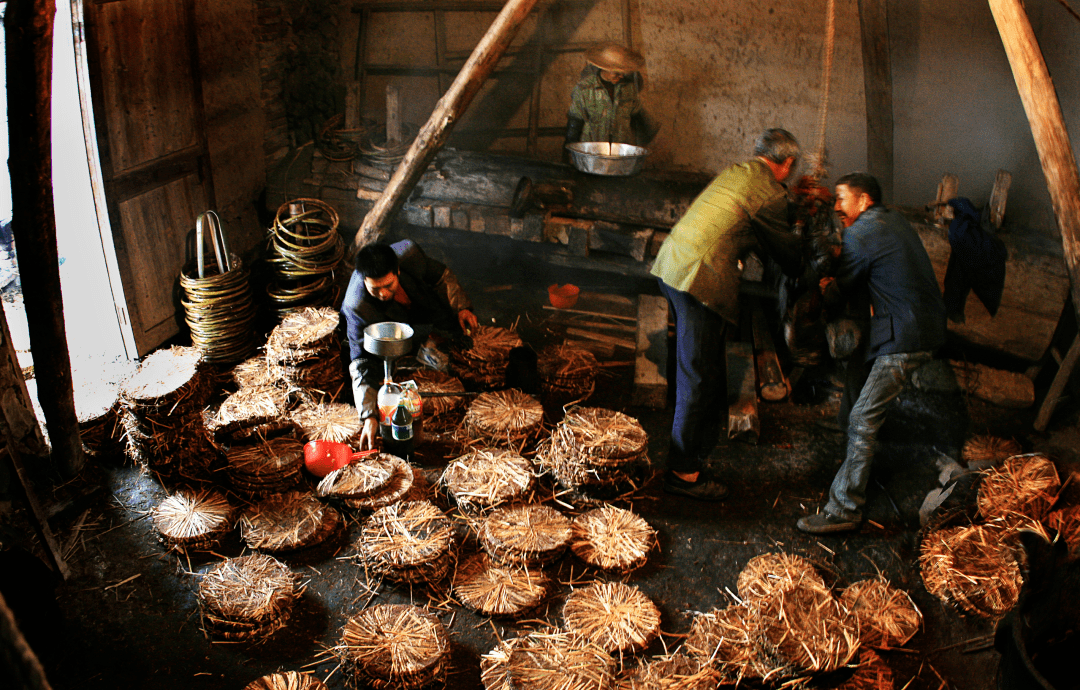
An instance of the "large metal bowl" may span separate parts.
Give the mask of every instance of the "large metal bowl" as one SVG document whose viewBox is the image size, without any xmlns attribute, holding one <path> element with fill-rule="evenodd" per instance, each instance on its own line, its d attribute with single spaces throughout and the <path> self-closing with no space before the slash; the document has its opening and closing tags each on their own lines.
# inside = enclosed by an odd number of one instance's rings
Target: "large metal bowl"
<svg viewBox="0 0 1080 690">
<path fill-rule="evenodd" d="M 411 339 L 414 333 L 412 327 L 407 324 L 398 322 L 381 322 L 367 326 L 364 330 L 364 349 L 371 353 L 384 358 L 395 359 L 408 353 L 411 348 Z"/>
<path fill-rule="evenodd" d="M 642 147 L 620 143 L 596 142 L 577 142 L 566 145 L 569 150 L 572 164 L 580 171 L 592 174 L 610 176 L 631 176 L 639 171 L 649 151 Z"/>
</svg>

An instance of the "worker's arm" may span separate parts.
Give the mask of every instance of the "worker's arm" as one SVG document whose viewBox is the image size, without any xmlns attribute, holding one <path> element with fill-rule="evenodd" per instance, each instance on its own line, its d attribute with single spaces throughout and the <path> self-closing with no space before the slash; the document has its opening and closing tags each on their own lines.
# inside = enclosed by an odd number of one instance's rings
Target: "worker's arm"
<svg viewBox="0 0 1080 690">
<path fill-rule="evenodd" d="M 768 202 L 760 208 L 751 221 L 758 244 L 779 264 L 785 274 L 795 277 L 802 272 L 802 238 L 792 232 L 788 220 L 788 213 L 786 197 L 779 197 Z"/>
<path fill-rule="evenodd" d="M 355 404 L 358 414 L 363 426 L 359 440 L 359 450 L 373 448 L 378 428 L 377 387 L 370 382 L 371 376 L 371 360 L 363 358 L 352 361 L 349 368 Z"/>
</svg>

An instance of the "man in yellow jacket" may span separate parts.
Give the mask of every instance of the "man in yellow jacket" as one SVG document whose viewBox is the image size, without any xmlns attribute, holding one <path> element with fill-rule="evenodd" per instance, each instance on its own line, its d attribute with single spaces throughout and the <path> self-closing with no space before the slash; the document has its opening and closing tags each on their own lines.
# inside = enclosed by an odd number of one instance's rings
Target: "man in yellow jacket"
<svg viewBox="0 0 1080 690">
<path fill-rule="evenodd" d="M 663 244 L 651 270 L 671 308 L 676 327 L 676 404 L 664 491 L 703 500 L 722 500 L 728 488 L 705 473 L 705 461 L 719 440 L 718 412 L 727 409 L 725 350 L 725 329 L 739 324 L 738 296 L 742 261 L 752 249 L 772 256 L 787 273 L 797 273 L 800 267 L 801 239 L 790 231 L 786 189 L 782 184 L 797 165 L 801 150 L 796 139 L 784 129 L 768 129 L 757 139 L 751 160 L 731 166 L 719 174 L 694 201 Z"/>
</svg>

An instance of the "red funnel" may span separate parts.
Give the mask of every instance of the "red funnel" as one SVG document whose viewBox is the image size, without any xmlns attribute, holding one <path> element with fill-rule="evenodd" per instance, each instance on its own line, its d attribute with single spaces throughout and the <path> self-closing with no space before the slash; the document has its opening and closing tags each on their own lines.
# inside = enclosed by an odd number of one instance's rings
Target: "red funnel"
<svg viewBox="0 0 1080 690">
<path fill-rule="evenodd" d="M 352 449 L 348 444 L 337 442 L 321 440 L 308 441 L 304 448 L 305 466 L 309 472 L 318 477 L 324 477 L 332 471 L 343 468 L 354 460 L 365 457 L 378 451 L 374 449 L 354 453 Z"/>
</svg>

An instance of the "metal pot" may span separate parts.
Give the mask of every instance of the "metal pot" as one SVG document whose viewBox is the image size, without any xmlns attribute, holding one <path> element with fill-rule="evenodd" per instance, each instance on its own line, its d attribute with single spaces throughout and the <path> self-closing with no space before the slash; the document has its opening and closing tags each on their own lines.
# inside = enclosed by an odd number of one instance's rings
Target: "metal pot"
<svg viewBox="0 0 1080 690">
<path fill-rule="evenodd" d="M 639 171 L 649 151 L 645 148 L 621 143 L 595 142 L 576 142 L 567 145 L 573 166 L 580 171 L 592 174 L 610 176 L 631 176 Z"/>
</svg>

